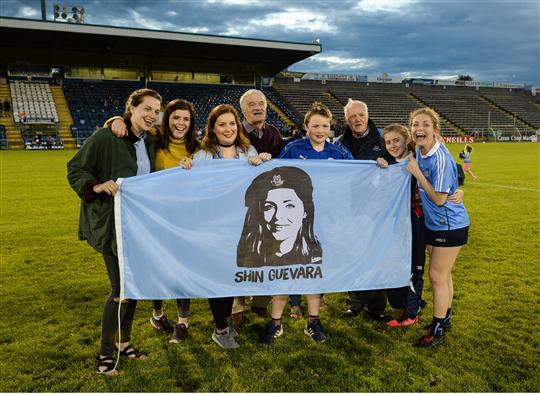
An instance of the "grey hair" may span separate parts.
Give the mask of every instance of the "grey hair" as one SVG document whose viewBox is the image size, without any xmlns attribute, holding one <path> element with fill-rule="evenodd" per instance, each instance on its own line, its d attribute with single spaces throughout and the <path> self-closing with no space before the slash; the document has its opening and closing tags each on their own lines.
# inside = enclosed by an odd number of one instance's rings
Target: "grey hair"
<svg viewBox="0 0 540 394">
<path fill-rule="evenodd" d="M 351 106 L 352 107 L 354 105 L 360 105 L 364 107 L 367 116 L 369 119 L 369 114 L 367 105 L 365 102 L 358 100 L 354 100 L 350 98 L 349 98 L 347 103 L 344 108 L 344 112 L 345 120 L 347 120 L 347 114 Z"/>
<path fill-rule="evenodd" d="M 260 93 L 264 98 L 265 103 L 267 103 L 267 101 L 266 97 L 263 92 L 257 89 L 249 89 L 242 95 L 239 101 L 241 109 L 243 109 L 243 105 L 248 96 L 249 96 L 254 93 Z"/>
</svg>

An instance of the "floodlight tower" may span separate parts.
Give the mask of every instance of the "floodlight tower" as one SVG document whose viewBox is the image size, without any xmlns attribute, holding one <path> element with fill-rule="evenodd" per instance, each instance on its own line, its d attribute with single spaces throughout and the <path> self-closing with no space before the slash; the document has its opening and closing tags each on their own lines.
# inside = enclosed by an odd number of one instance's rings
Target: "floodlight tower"
<svg viewBox="0 0 540 394">
<path fill-rule="evenodd" d="M 84 23 L 85 12 L 85 8 L 77 5 L 55 4 L 54 3 L 53 8 L 54 21 L 57 21 L 71 23 Z"/>
</svg>

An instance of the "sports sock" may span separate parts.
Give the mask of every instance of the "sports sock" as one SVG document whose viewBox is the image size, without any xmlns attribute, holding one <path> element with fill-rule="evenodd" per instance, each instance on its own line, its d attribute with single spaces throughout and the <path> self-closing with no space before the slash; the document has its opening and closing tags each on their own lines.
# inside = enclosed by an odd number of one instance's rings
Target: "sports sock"
<svg viewBox="0 0 540 394">
<path fill-rule="evenodd" d="M 450 324 L 451 320 L 451 308 L 448 308 L 447 311 L 446 315 L 444 319 L 444 325 L 446 326 Z"/>
<path fill-rule="evenodd" d="M 311 321 L 319 320 L 319 316 L 317 315 L 313 316 L 315 315 L 309 315 L 308 317 L 308 321 L 312 322 Z"/>
<path fill-rule="evenodd" d="M 430 329 L 430 335 L 440 338 L 443 334 L 443 330 L 444 318 L 440 318 L 434 317 L 433 318 Z"/>
<path fill-rule="evenodd" d="M 217 335 L 223 335 L 228 334 L 228 327 L 227 327 L 223 329 L 220 329 L 216 328 L 216 331 L 215 329 Z"/>
<path fill-rule="evenodd" d="M 277 318 L 271 318 L 272 323 L 276 326 L 282 325 L 281 324 L 281 318 L 275 319 Z"/>
</svg>

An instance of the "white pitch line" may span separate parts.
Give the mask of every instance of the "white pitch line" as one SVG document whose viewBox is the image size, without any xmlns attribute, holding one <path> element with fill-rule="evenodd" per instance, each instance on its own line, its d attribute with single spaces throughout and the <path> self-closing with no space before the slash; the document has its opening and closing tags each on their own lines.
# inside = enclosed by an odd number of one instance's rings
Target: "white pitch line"
<svg viewBox="0 0 540 394">
<path fill-rule="evenodd" d="M 540 189 L 528 188 L 517 187 L 504 185 L 496 184 L 481 182 L 474 181 L 470 181 L 469 185 L 470 184 L 484 185 L 494 187 L 516 190 L 527 191 L 540 192 Z"/>
</svg>

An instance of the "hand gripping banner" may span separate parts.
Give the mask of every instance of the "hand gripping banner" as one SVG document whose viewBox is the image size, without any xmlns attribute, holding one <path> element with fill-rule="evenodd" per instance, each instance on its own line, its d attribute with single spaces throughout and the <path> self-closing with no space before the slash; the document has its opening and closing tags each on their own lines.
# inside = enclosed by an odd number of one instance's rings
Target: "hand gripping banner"
<svg viewBox="0 0 540 394">
<path fill-rule="evenodd" d="M 205 298 L 247 295 L 305 294 L 402 287 L 408 285 L 411 268 L 410 177 L 401 163 L 385 169 L 378 168 L 372 161 L 272 160 L 254 168 L 243 160 L 194 161 L 193 169 L 174 168 L 147 175 L 122 179 L 120 190 L 115 197 L 115 214 L 122 297 L 136 299 Z"/>
</svg>

